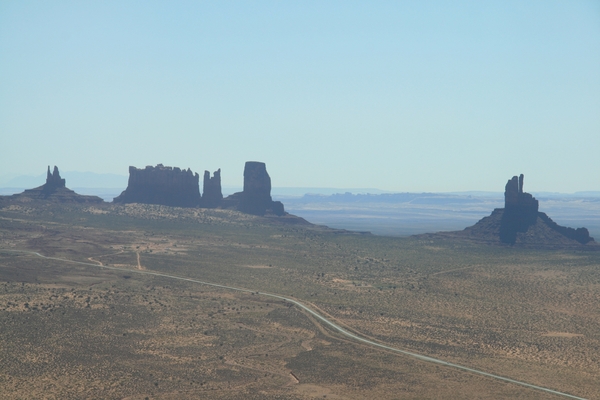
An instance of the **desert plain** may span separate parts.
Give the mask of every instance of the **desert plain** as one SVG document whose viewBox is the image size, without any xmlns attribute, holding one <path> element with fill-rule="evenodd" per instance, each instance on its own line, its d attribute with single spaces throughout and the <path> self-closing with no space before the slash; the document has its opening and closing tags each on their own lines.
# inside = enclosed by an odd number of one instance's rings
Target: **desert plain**
<svg viewBox="0 0 600 400">
<path fill-rule="evenodd" d="M 510 398 L 529 399 L 566 398 L 562 396 L 423 361 L 355 341 L 342 335 L 292 303 L 260 294 L 271 293 L 297 300 L 355 334 L 376 342 L 583 398 L 600 398 L 600 252 L 587 249 L 537 249 L 490 245 L 443 237 L 390 237 L 352 233 L 309 224 L 295 218 L 259 217 L 226 210 L 189 209 L 139 204 L 117 205 L 54 204 L 33 201 L 0 205 L 0 397 L 8 399 L 35 398 L 60 399 L 102 398 L 117 399 L 366 399 L 487 399 Z M 249 290 L 244 292 L 147 273 L 156 273 Z M 46 259 L 23 251 L 37 252 Z"/>
</svg>

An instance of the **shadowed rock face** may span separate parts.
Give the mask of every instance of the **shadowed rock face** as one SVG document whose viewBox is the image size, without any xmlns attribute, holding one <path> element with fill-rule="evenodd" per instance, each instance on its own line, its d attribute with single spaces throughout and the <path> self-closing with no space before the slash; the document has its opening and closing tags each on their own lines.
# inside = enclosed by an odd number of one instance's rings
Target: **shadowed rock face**
<svg viewBox="0 0 600 400">
<path fill-rule="evenodd" d="M 265 163 L 259 162 L 246 162 L 244 172 L 244 186 L 239 209 L 243 212 L 259 215 L 264 215 L 268 207 L 269 209 L 272 202 L 270 193 L 271 189 L 271 179 L 267 172 Z"/>
<path fill-rule="evenodd" d="M 518 178 L 515 176 L 506 183 L 505 190 L 505 208 L 521 208 L 533 213 L 538 212 L 539 203 L 532 195 L 523 191 L 524 180 L 524 176 L 522 173 Z"/>
<path fill-rule="evenodd" d="M 214 208 L 218 207 L 221 203 L 223 199 L 222 191 L 221 186 L 221 175 L 220 177 L 221 170 L 219 169 L 215 171 L 211 179 L 209 171 L 205 171 L 204 176 L 203 183 L 202 206 L 208 208 Z"/>
<path fill-rule="evenodd" d="M 261 162 L 250 161 L 245 163 L 244 176 L 244 187 L 243 192 L 239 192 L 227 197 L 222 203 L 225 208 L 234 208 L 245 213 L 257 215 L 263 215 L 270 213 L 280 216 L 285 214 L 284 207 L 282 203 L 278 201 L 273 201 L 270 194 L 271 188 L 271 180 L 266 169 L 266 164 Z"/>
<path fill-rule="evenodd" d="M 516 240 L 516 236 L 518 232 L 527 232 L 530 226 L 536 223 L 538 216 L 538 211 L 539 203 L 532 195 L 523 191 L 524 176 L 522 173 L 518 178 L 515 176 L 506 183 L 505 190 L 505 206 L 500 229 L 500 238 L 502 242 L 514 244 Z"/>
<path fill-rule="evenodd" d="M 59 188 L 63 188 L 66 187 L 66 181 L 60 177 L 59 171 L 56 165 L 51 175 L 50 170 L 50 166 L 48 166 L 46 183 L 42 186 L 45 193 L 50 194 L 54 192 Z"/>
<path fill-rule="evenodd" d="M 273 201 L 270 194 L 271 188 L 271 180 L 266 170 L 266 165 L 261 162 L 247 162 L 244 171 L 244 190 L 227 197 L 223 198 L 221 186 L 221 169 L 215 171 L 212 178 L 209 171 L 205 171 L 203 185 L 203 195 L 200 197 L 199 184 L 199 176 L 190 170 L 182 170 L 178 168 L 166 167 L 160 164 L 155 167 L 148 166 L 144 169 L 129 167 L 130 176 L 127 189 L 114 199 L 114 203 L 136 203 L 155 204 L 182 207 L 229 208 L 256 215 L 274 214 L 280 216 L 285 215 L 284 207 L 281 202 Z"/>
<path fill-rule="evenodd" d="M 166 167 L 159 163 L 156 167 L 148 166 L 144 169 L 139 169 L 132 166 L 128 169 L 130 174 L 127 189 L 119 196 L 113 200 L 116 203 L 136 203 L 155 204 L 179 207 L 197 207 L 201 202 L 199 187 L 199 175 L 193 172 L 188 168 L 186 171 L 176 167 Z"/>
</svg>

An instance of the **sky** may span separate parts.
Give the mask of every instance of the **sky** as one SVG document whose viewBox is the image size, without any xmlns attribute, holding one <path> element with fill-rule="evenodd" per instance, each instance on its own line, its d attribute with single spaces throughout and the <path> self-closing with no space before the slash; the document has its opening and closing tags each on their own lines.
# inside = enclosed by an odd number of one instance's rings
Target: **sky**
<svg viewBox="0 0 600 400">
<path fill-rule="evenodd" d="M 274 187 L 376 188 L 396 192 L 501 191 L 510 176 L 525 173 L 525 191 L 576 192 L 600 189 L 600 2 L 595 0 L 531 1 L 219 1 L 0 1 L 0 177 L 43 174 L 49 164 L 62 170 L 127 175 L 129 166 L 164 165 L 190 169 L 201 174 L 221 168 L 223 185 L 241 186 L 245 161 L 265 161 Z"/>
</svg>

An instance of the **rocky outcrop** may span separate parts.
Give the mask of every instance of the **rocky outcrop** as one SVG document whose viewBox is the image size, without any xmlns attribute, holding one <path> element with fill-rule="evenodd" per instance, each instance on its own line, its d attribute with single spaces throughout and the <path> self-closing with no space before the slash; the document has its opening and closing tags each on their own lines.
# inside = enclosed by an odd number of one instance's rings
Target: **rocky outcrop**
<svg viewBox="0 0 600 400">
<path fill-rule="evenodd" d="M 522 173 L 518 178 L 515 176 L 506 183 L 504 197 L 505 195 L 505 209 L 521 209 L 525 212 L 534 213 L 538 211 L 539 203 L 532 195 L 523 191 L 524 181 L 524 176 Z"/>
<path fill-rule="evenodd" d="M 133 203 L 153 204 L 177 207 L 195 207 L 232 209 L 255 215 L 288 216 L 281 202 L 272 200 L 271 193 L 271 181 L 264 162 L 247 162 L 244 171 L 244 188 L 242 192 L 235 193 L 227 198 L 223 198 L 221 186 L 221 169 L 216 170 L 211 178 L 209 170 L 204 172 L 203 195 L 199 192 L 199 175 L 189 169 L 185 170 L 175 167 L 170 167 L 159 164 L 155 167 L 150 166 L 140 169 L 133 166 L 129 167 L 129 177 L 127 189 L 112 201 L 120 204 Z M 51 172 L 48 166 L 46 184 L 37 188 L 28 190 L 21 194 L 10 196 L 3 200 L 28 199 L 49 199 L 58 201 L 95 202 L 104 202 L 101 198 L 94 196 L 82 196 L 65 187 L 65 179 L 61 178 L 57 167 Z"/>
<path fill-rule="evenodd" d="M 535 247 L 556 247 L 575 246 L 595 243 L 586 228 L 572 228 L 560 226 L 544 213 L 539 211 L 539 202 L 530 194 L 523 191 L 524 175 L 516 176 L 509 180 L 505 187 L 505 207 L 501 209 L 495 209 L 490 216 L 483 218 L 476 224 L 460 232 L 448 233 L 451 234 L 466 235 L 475 240 L 489 242 L 498 242 L 513 245 L 521 245 Z"/>
<path fill-rule="evenodd" d="M 574 229 L 569 227 L 560 226 L 544 213 L 540 212 L 539 217 L 544 223 L 554 231 L 569 239 L 576 241 L 582 244 L 586 244 L 590 242 L 594 242 L 594 238 L 591 237 L 587 228 L 583 227 Z"/>
<path fill-rule="evenodd" d="M 102 203 L 103 201 L 100 197 L 81 195 L 66 187 L 66 180 L 61 177 L 57 166 L 54 166 L 52 174 L 50 171 L 50 167 L 48 165 L 46 182 L 45 184 L 36 188 L 26 190 L 22 193 L 8 196 L 8 201 L 22 201 L 41 200 L 65 203 Z"/>
<path fill-rule="evenodd" d="M 50 166 L 48 166 L 47 173 L 46 183 L 42 186 L 45 193 L 50 193 L 55 192 L 57 189 L 66 187 L 66 180 L 61 178 L 57 166 L 54 166 L 54 169 L 51 175 L 50 170 Z"/>
<path fill-rule="evenodd" d="M 500 230 L 500 240 L 505 243 L 515 243 L 517 232 L 526 232 L 530 226 L 536 223 L 538 216 L 538 211 L 539 203 L 532 195 L 523 191 L 524 177 L 522 173 L 518 178 L 515 176 L 506 183 L 505 190 L 505 205 Z"/>
<path fill-rule="evenodd" d="M 271 194 L 271 180 L 266 170 L 266 164 L 261 162 L 246 162 L 244 170 L 244 184 L 239 209 L 243 212 L 260 215 L 264 214 L 272 201 Z"/>
<path fill-rule="evenodd" d="M 223 198 L 221 186 L 221 170 L 216 170 L 211 178 L 209 170 L 204 172 L 203 195 L 199 192 L 199 176 L 190 170 L 182 170 L 178 168 L 166 167 L 160 164 L 155 167 L 148 166 L 144 169 L 129 167 L 130 176 L 127 189 L 114 199 L 114 203 L 140 203 L 184 207 L 224 208 L 233 209 L 246 213 L 257 215 L 273 214 L 279 216 L 285 215 L 284 207 L 281 202 L 273 201 L 270 194 L 271 188 L 271 181 L 266 169 L 266 165 L 261 162 L 247 162 L 244 171 L 244 190 L 227 197 Z"/>
<path fill-rule="evenodd" d="M 203 182 L 202 207 L 209 208 L 216 208 L 220 206 L 222 202 L 223 198 L 221 186 L 221 175 L 220 177 L 221 170 L 219 169 L 214 172 L 212 179 L 209 171 L 205 171 L 204 176 Z"/>
<path fill-rule="evenodd" d="M 244 174 L 244 186 L 242 192 L 235 193 L 222 201 L 225 208 L 234 208 L 245 213 L 257 215 L 274 214 L 280 216 L 285 214 L 284 205 L 278 201 L 273 201 L 270 194 L 271 190 L 271 179 L 267 172 L 265 163 L 252 161 L 248 161 L 245 165 Z"/>
<path fill-rule="evenodd" d="M 199 188 L 199 175 L 193 172 L 188 168 L 186 171 L 176 167 L 166 167 L 159 163 L 156 167 L 148 166 L 144 169 L 139 169 L 132 166 L 129 169 L 129 179 L 127 189 L 112 201 L 118 203 L 137 203 L 154 204 L 178 207 L 195 207 L 201 205 L 201 200 Z"/>
</svg>

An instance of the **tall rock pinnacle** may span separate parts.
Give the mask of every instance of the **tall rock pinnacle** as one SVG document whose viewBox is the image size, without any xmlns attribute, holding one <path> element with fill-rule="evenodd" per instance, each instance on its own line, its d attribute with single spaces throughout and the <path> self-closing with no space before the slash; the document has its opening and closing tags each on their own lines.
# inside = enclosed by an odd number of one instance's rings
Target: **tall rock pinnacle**
<svg viewBox="0 0 600 400">
<path fill-rule="evenodd" d="M 210 172 L 205 170 L 204 176 L 203 183 L 202 206 L 208 208 L 214 208 L 218 207 L 221 203 L 223 199 L 221 184 L 221 170 L 219 169 L 215 171 L 212 178 L 210 176 Z"/>
<path fill-rule="evenodd" d="M 43 191 L 46 193 L 53 193 L 57 189 L 66 187 L 66 180 L 61 178 L 57 166 L 55 166 L 52 175 L 50 172 L 50 166 L 48 166 L 46 182 L 43 186 Z"/>
</svg>

